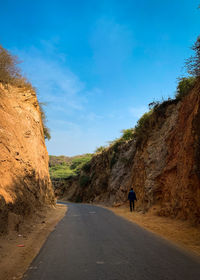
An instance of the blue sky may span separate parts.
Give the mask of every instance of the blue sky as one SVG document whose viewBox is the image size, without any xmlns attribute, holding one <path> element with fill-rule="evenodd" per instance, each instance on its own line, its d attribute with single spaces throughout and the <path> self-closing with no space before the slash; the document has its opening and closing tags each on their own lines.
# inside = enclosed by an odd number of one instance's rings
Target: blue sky
<svg viewBox="0 0 200 280">
<path fill-rule="evenodd" d="M 173 96 L 176 88 L 176 78 L 185 74 L 183 67 L 185 59 L 192 54 L 190 47 L 195 41 L 200 32 L 200 17 L 199 0 L 168 0 L 164 1 L 156 0 L 100 0 L 72 0 L 58 1 L 50 0 L 20 0 L 16 1 L 12 0 L 1 1 L 0 15 L 2 26 L 0 33 L 0 44 L 18 56 L 23 61 L 21 68 L 28 78 L 37 89 L 39 100 L 47 103 L 46 111 L 52 138 L 47 144 L 48 154 L 59 155 L 75 155 L 94 151 L 96 147 L 107 144 L 111 140 L 119 137 L 122 129 L 133 127 L 139 118 L 148 108 L 148 104 L 152 101 Z"/>
</svg>

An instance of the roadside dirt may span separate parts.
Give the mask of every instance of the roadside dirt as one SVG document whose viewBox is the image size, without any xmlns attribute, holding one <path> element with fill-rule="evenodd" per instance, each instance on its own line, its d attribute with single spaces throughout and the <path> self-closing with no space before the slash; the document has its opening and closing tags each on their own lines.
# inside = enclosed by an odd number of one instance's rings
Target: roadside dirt
<svg viewBox="0 0 200 280">
<path fill-rule="evenodd" d="M 33 259 L 38 253 L 43 244 L 51 231 L 55 228 L 56 224 L 63 218 L 67 209 L 65 205 L 57 204 L 55 208 L 47 208 L 43 209 L 40 213 L 25 221 L 19 231 L 11 231 L 8 235 L 0 237 L 0 279 L 5 280 L 22 279 L 23 275 L 27 269 Z"/>
<path fill-rule="evenodd" d="M 165 217 L 156 216 L 154 212 L 149 212 L 145 214 L 140 213 L 136 212 L 130 212 L 127 204 L 127 207 L 123 206 L 123 207 L 108 208 L 116 214 L 130 221 L 135 223 L 144 228 L 174 243 L 185 250 L 195 255 L 200 258 L 200 227 L 193 226 L 187 221 L 182 221 Z"/>
</svg>

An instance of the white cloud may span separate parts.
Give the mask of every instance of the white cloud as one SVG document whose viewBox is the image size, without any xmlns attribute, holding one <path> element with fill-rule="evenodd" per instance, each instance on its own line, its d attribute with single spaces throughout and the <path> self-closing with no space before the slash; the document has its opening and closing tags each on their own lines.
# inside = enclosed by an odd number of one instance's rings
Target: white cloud
<svg viewBox="0 0 200 280">
<path fill-rule="evenodd" d="M 24 62 L 22 65 L 23 69 L 26 74 L 28 78 L 32 83 L 38 90 L 39 95 L 43 100 L 48 102 L 54 104 L 59 107 L 65 108 L 65 110 L 83 110 L 84 104 L 86 98 L 84 95 L 85 88 L 85 84 L 69 69 L 63 61 L 64 59 L 58 54 L 51 52 L 51 56 L 45 56 L 45 51 L 39 51 L 32 47 L 27 51 L 22 52 L 18 51 L 17 54 Z"/>
<path fill-rule="evenodd" d="M 70 115 L 75 114 L 78 112 L 85 112 L 90 96 L 102 95 L 102 90 L 96 87 L 89 89 L 87 86 L 76 74 L 72 72 L 68 66 L 66 56 L 64 54 L 57 52 L 56 47 L 48 42 L 41 42 L 41 48 L 40 50 L 34 47 L 30 47 L 29 49 L 22 51 L 14 49 L 13 53 L 17 54 L 23 62 L 21 66 L 27 77 L 36 88 L 37 87 L 39 100 L 48 103 L 48 112 L 50 108 L 54 113 L 58 112 L 58 119 L 60 114 Z M 95 113 L 91 112 L 87 112 L 91 119 L 94 118 Z"/>
</svg>

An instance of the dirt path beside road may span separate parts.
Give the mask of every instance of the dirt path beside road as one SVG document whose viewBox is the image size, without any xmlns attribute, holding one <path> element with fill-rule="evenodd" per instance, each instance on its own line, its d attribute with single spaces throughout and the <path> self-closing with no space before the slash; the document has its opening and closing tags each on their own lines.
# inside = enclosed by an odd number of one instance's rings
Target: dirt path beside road
<svg viewBox="0 0 200 280">
<path fill-rule="evenodd" d="M 21 279 L 24 273 L 27 269 L 31 262 L 38 253 L 48 236 L 50 232 L 54 229 L 56 225 L 64 216 L 67 209 L 66 205 L 57 204 L 55 208 L 46 208 L 38 214 L 31 218 L 27 221 L 25 221 L 22 227 L 19 232 L 14 231 L 5 236 L 0 237 L 0 279 L 4 280 Z"/>
</svg>

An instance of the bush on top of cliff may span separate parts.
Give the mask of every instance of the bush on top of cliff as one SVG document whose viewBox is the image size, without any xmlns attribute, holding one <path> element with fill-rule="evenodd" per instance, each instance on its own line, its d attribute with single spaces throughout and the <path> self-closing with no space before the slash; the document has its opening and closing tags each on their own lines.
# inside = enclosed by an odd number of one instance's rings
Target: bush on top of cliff
<svg viewBox="0 0 200 280">
<path fill-rule="evenodd" d="M 180 78 L 177 87 L 175 98 L 178 100 L 180 100 L 187 95 L 190 91 L 195 85 L 198 77 L 200 77 L 200 37 L 199 35 L 195 43 L 191 48 L 195 53 L 188 59 L 187 59 L 185 64 L 187 71 L 191 76 L 187 77 Z"/>
<path fill-rule="evenodd" d="M 125 129 L 121 130 L 122 135 L 121 137 L 114 140 L 113 141 L 109 141 L 109 145 L 110 143 L 109 147 L 111 147 L 111 146 L 115 148 L 115 147 L 117 148 L 120 144 L 131 140 L 134 139 L 135 132 L 134 128 L 129 128 L 131 129 Z"/>
<path fill-rule="evenodd" d="M 146 133 L 150 126 L 150 119 L 153 112 L 153 110 L 150 110 L 150 111 L 143 114 L 143 115 L 138 121 L 135 127 L 134 131 L 134 133 L 135 131 L 134 136 L 137 137 L 141 136 Z"/>
<path fill-rule="evenodd" d="M 150 109 L 150 111 L 145 113 L 144 114 L 138 121 L 134 129 L 134 137 L 136 141 L 136 145 L 139 146 L 141 146 L 147 139 L 149 134 L 152 130 L 152 129 L 155 124 L 156 120 L 155 121 L 155 116 L 154 111 L 155 113 L 155 107 L 154 109 Z"/>
<path fill-rule="evenodd" d="M 122 135 L 121 138 L 120 136 L 121 141 L 128 141 L 133 139 L 134 138 L 135 130 L 132 128 L 128 129 L 124 129 L 121 131 Z"/>
<path fill-rule="evenodd" d="M 188 94 L 192 89 L 195 85 L 197 78 L 192 76 L 188 77 L 184 77 L 179 79 L 179 84 L 178 82 L 175 98 L 178 100 L 180 100 Z"/>
<path fill-rule="evenodd" d="M 33 89 L 31 84 L 27 81 L 27 79 L 22 76 L 21 73 L 20 69 L 18 68 L 18 64 L 20 63 L 17 57 L 15 56 L 14 56 L 0 45 L 0 82 L 4 84 L 9 84 L 20 87 L 29 87 L 27 88 Z"/>
</svg>

